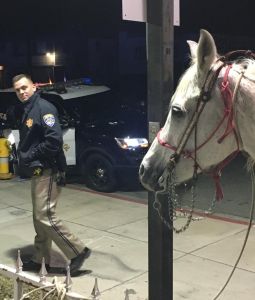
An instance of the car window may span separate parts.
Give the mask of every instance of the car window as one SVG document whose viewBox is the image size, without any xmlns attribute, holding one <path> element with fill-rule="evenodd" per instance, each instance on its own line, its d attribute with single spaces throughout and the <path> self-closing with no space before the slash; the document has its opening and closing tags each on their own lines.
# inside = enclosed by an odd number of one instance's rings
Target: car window
<svg viewBox="0 0 255 300">
<path fill-rule="evenodd" d="M 74 118 L 79 119 L 80 122 L 87 122 L 93 119 L 97 115 L 104 114 L 105 111 L 114 109 L 118 100 L 117 95 L 111 91 L 100 93 L 93 95 L 91 95 L 74 99 L 64 100 L 64 106 L 66 109 Z"/>
<path fill-rule="evenodd" d="M 75 125 L 75 121 L 73 119 L 71 114 L 66 110 L 64 105 L 64 101 L 59 95 L 46 93 L 47 92 L 41 92 L 41 97 L 46 100 L 53 104 L 56 108 L 58 112 L 59 121 L 62 128 L 63 129 L 70 127 L 72 127 Z"/>
<path fill-rule="evenodd" d="M 21 103 L 18 99 L 15 92 L 0 92 L 0 116 L 5 116 L 4 119 L 5 120 L 1 119 L 1 126 L 5 128 L 10 128 L 15 129 L 18 127 L 23 111 L 23 107 Z M 7 115 L 7 119 L 6 121 L 6 117 Z"/>
</svg>

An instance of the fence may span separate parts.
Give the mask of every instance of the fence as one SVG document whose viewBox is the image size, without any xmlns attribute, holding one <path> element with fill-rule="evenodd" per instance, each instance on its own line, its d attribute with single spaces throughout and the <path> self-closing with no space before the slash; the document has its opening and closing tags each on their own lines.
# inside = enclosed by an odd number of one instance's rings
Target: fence
<svg viewBox="0 0 255 300">
<path fill-rule="evenodd" d="M 59 282 L 57 277 L 54 277 L 52 282 L 47 281 L 47 273 L 44 259 L 42 260 L 42 264 L 41 269 L 38 276 L 22 271 L 22 266 L 23 264 L 20 255 L 20 251 L 18 251 L 18 257 L 16 263 L 16 268 L 11 267 L 0 264 L 0 274 L 13 280 L 13 300 L 25 300 L 31 294 L 36 291 L 42 291 L 46 292 L 44 296 L 42 292 L 39 300 L 46 300 L 49 295 L 55 293 L 60 300 L 101 300 L 101 294 L 98 287 L 98 281 L 95 277 L 95 283 L 91 293 L 91 297 L 86 297 L 72 291 L 71 292 L 72 280 L 70 274 L 70 269 L 67 265 L 66 273 L 66 277 L 63 283 Z M 131 289 L 126 289 L 125 294 L 124 300 L 130 300 L 129 295 L 131 294 L 135 294 L 135 291 Z M 35 289 L 28 293 L 24 294 L 24 284 L 35 287 Z"/>
</svg>

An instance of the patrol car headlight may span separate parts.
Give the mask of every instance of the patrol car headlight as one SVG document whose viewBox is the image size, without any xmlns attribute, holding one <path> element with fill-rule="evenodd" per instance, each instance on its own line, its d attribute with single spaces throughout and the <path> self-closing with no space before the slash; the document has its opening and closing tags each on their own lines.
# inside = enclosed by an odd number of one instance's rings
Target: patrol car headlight
<svg viewBox="0 0 255 300">
<path fill-rule="evenodd" d="M 142 148 L 147 148 L 149 144 L 148 145 L 148 140 L 145 138 L 131 138 L 127 137 L 125 138 L 115 138 L 116 141 L 119 147 L 120 147 L 123 149 Z"/>
</svg>

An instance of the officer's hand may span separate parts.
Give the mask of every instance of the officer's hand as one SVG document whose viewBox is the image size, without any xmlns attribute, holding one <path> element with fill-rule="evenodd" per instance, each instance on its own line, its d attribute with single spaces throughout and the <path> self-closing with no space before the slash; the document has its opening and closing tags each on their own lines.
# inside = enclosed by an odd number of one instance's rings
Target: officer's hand
<svg viewBox="0 0 255 300">
<path fill-rule="evenodd" d="M 41 166 L 40 163 L 38 165 L 38 161 L 35 159 L 36 155 L 36 149 L 32 149 L 29 154 L 29 155 L 26 156 L 22 158 L 22 160 L 24 164 L 24 165 L 29 166 Z M 35 164 L 32 164 L 30 163 L 35 162 Z"/>
</svg>

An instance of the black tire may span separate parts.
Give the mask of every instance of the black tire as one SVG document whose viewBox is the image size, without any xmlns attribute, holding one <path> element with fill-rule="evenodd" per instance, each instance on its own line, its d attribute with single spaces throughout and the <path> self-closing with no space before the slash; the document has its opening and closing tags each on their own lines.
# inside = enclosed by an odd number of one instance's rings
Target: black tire
<svg viewBox="0 0 255 300">
<path fill-rule="evenodd" d="M 115 191 L 117 184 L 117 182 L 113 166 L 111 162 L 106 158 L 102 155 L 98 154 L 92 154 L 86 159 L 83 170 L 83 174 L 85 175 L 85 182 L 88 187 L 94 190 L 101 192 L 111 192 Z"/>
</svg>

